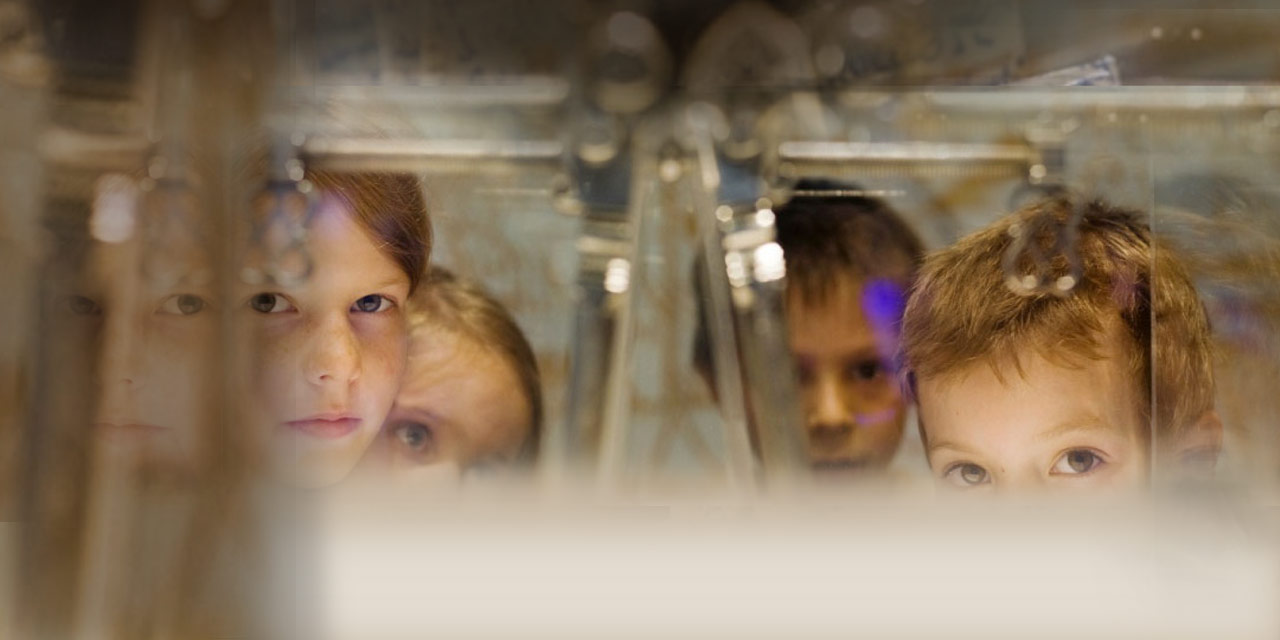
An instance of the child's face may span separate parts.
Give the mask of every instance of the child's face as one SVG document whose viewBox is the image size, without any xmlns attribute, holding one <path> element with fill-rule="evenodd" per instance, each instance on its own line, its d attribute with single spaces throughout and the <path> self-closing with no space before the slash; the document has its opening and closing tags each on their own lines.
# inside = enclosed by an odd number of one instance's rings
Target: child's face
<svg viewBox="0 0 1280 640">
<path fill-rule="evenodd" d="M 876 327 L 865 307 L 868 301 L 861 284 L 843 278 L 822 304 L 808 304 L 798 295 L 790 296 L 788 306 L 788 324 L 790 347 L 795 361 L 804 403 L 810 458 L 815 470 L 824 473 L 858 472 L 884 469 L 892 459 L 901 440 L 905 411 L 905 403 L 890 365 L 899 338 L 890 326 Z"/>
<path fill-rule="evenodd" d="M 329 485 L 344 478 L 374 440 L 395 398 L 405 364 L 407 337 L 402 306 L 409 294 L 409 279 L 397 263 L 383 253 L 337 200 L 325 198 L 308 229 L 307 250 L 314 267 L 308 280 L 294 287 L 246 288 L 238 301 L 254 337 L 257 392 L 272 431 L 272 452 L 276 470 L 293 483 L 308 486 Z"/>
<path fill-rule="evenodd" d="M 1003 382 L 986 363 L 978 363 L 942 379 L 917 380 L 920 412 L 930 466 L 939 486 L 962 491 L 1091 490 L 1139 489 L 1145 486 L 1148 468 L 1146 425 L 1140 411 L 1138 384 L 1120 356 L 1088 361 L 1079 368 L 1064 368 L 1030 352 L 1020 355 L 1024 376 L 1011 366 L 1002 369 Z M 1124 346 L 1112 343 L 1105 353 L 1124 354 Z"/>
<path fill-rule="evenodd" d="M 486 347 L 454 333 L 427 326 L 413 332 L 406 375 L 395 405 L 368 461 L 370 465 L 398 472 L 441 463 L 452 463 L 463 469 L 492 464 L 501 465 L 514 463 L 531 433 L 530 408 L 516 373 L 506 360 Z"/>
<path fill-rule="evenodd" d="M 175 260 L 173 254 L 147 249 L 135 235 L 119 243 L 94 242 L 89 255 L 85 277 L 61 284 L 55 322 L 69 327 L 79 351 L 98 354 L 98 390 L 93 435 L 113 452 L 144 452 L 149 461 L 190 465 L 202 429 L 207 428 L 215 379 L 217 332 L 217 304 L 211 290 L 209 266 L 202 253 L 187 238 L 190 251 L 183 252 L 188 261 Z M 141 268 L 146 259 L 151 259 L 149 273 Z"/>
</svg>

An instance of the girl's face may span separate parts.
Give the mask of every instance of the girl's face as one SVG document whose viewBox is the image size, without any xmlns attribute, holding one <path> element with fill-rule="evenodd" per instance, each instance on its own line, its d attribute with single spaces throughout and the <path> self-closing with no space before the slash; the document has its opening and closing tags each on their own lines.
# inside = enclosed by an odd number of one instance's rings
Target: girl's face
<svg viewBox="0 0 1280 640">
<path fill-rule="evenodd" d="M 344 203 L 334 197 L 324 197 L 308 228 L 307 251 L 313 264 L 310 276 L 302 283 L 292 287 L 244 288 L 238 300 L 254 338 L 254 391 L 272 436 L 270 450 L 274 470 L 294 485 L 321 486 L 339 482 L 350 472 L 376 436 L 394 400 L 405 365 L 407 338 L 402 306 L 409 293 L 410 279 L 397 263 L 381 251 L 367 232 L 355 222 Z"/>
<path fill-rule="evenodd" d="M 516 372 L 506 359 L 474 341 L 451 332 L 428 326 L 415 331 L 412 338 L 407 373 L 394 407 L 368 461 L 379 469 L 406 472 L 428 465 L 450 463 L 464 469 L 515 463 L 531 433 L 531 410 Z"/>
</svg>

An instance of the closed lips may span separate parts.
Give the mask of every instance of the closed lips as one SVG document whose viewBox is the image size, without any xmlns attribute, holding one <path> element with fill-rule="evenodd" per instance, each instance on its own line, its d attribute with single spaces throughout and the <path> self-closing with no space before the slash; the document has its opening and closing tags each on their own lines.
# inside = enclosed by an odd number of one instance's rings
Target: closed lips
<svg viewBox="0 0 1280 640">
<path fill-rule="evenodd" d="M 362 422 L 359 418 L 349 415 L 341 415 L 323 414 L 302 419 L 284 422 L 284 425 L 292 429 L 314 437 L 327 438 L 338 438 L 348 435 L 356 430 Z"/>
</svg>

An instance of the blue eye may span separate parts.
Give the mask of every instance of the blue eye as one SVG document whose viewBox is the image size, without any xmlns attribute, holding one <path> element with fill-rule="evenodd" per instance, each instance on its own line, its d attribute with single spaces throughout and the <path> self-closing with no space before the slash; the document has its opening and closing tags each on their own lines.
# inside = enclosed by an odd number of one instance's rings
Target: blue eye
<svg viewBox="0 0 1280 640">
<path fill-rule="evenodd" d="M 436 455 L 437 451 L 436 436 L 429 426 L 416 422 L 403 422 L 390 428 L 388 433 L 394 441 L 396 448 L 409 459 L 419 464 L 429 463 Z"/>
<path fill-rule="evenodd" d="M 387 310 L 394 305 L 391 300 L 379 294 L 370 294 L 357 299 L 353 304 L 351 308 L 352 311 L 363 313 L 374 313 Z"/>
</svg>

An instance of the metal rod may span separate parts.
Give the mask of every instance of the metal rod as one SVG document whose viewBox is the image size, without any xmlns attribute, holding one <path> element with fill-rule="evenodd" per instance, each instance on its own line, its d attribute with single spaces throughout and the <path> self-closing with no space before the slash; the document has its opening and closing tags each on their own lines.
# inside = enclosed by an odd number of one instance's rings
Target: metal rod
<svg viewBox="0 0 1280 640">
<path fill-rule="evenodd" d="M 837 142 L 815 141 L 789 141 L 779 144 L 779 158 L 786 161 L 850 161 L 874 163 L 956 163 L 980 162 L 990 163 L 1029 164 L 1035 160 L 1037 154 L 1030 147 L 1019 145 L 912 142 Z"/>
<path fill-rule="evenodd" d="M 335 161 L 456 160 L 483 161 L 559 161 L 565 148 L 559 140 L 481 140 L 477 139 L 431 140 L 413 140 L 380 138 L 312 137 L 302 144 L 302 155 L 315 166 L 323 166 Z"/>
</svg>

